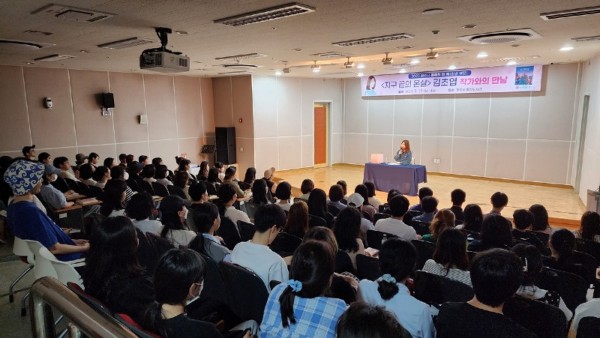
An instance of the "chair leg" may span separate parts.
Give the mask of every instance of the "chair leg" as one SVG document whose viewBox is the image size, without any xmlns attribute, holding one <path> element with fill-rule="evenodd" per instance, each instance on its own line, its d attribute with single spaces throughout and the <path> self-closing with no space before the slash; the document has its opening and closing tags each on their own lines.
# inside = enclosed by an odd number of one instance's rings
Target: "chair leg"
<svg viewBox="0 0 600 338">
<path fill-rule="evenodd" d="M 17 283 L 29 272 L 33 269 L 33 265 L 31 265 L 26 269 L 13 281 L 9 287 L 9 293 L 8 291 L 9 297 L 9 302 L 12 303 L 14 302 L 14 292 L 13 290 Z"/>
<path fill-rule="evenodd" d="M 23 298 L 21 301 L 21 316 L 24 317 L 26 316 L 27 306 L 27 301 L 31 294 L 28 292 Z"/>
</svg>

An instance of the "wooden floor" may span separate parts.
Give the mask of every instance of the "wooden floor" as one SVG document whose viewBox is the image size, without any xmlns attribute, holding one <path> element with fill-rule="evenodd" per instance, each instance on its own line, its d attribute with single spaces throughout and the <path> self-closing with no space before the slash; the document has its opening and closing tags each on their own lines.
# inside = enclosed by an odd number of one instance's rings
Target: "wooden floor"
<svg viewBox="0 0 600 338">
<path fill-rule="evenodd" d="M 585 212 L 585 207 L 573 189 L 569 187 L 523 182 L 506 181 L 482 178 L 478 178 L 432 173 L 428 173 L 428 183 L 420 183 L 419 187 L 426 186 L 430 187 L 439 201 L 439 208 L 446 208 L 451 206 L 450 195 L 451 191 L 457 188 L 463 189 L 467 193 L 466 204 L 473 203 L 480 205 L 485 214 L 491 209 L 490 196 L 498 190 L 508 194 L 509 202 L 502 215 L 511 218 L 515 209 L 527 208 L 531 205 L 538 203 L 544 205 L 550 214 L 552 227 L 578 228 L 581 215 Z M 303 179 L 308 178 L 313 180 L 316 187 L 328 191 L 330 186 L 339 180 L 344 179 L 348 185 L 348 193 L 353 192 L 356 185 L 362 183 L 364 166 L 358 165 L 338 164 L 331 167 L 319 168 L 309 168 L 279 171 L 274 174 L 276 178 L 288 181 L 295 188 L 299 188 Z M 377 197 L 384 202 L 388 192 L 377 192 Z M 413 196 L 407 196 L 412 205 L 417 203 L 419 197 Z M 294 196 L 300 195 L 298 190 L 294 189 Z"/>
</svg>

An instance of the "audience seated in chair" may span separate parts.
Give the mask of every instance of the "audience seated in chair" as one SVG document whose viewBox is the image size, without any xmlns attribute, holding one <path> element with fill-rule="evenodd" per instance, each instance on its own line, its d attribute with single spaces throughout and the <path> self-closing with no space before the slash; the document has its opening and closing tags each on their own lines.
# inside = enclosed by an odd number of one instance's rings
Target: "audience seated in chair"
<svg viewBox="0 0 600 338">
<path fill-rule="evenodd" d="M 198 235 L 189 243 L 189 247 L 200 253 L 209 257 L 217 263 L 222 261 L 231 262 L 231 251 L 223 245 L 222 238 L 215 236 L 215 232 L 220 228 L 221 221 L 217 207 L 211 203 L 205 203 L 201 204 L 197 204 L 195 209 L 193 218 L 198 230 Z"/>
<path fill-rule="evenodd" d="M 161 221 L 163 225 L 163 228 L 161 232 L 161 237 L 168 239 L 174 247 L 186 247 L 196 236 L 196 232 L 189 230 L 185 222 L 187 218 L 188 211 L 185 205 L 185 201 L 178 196 L 169 195 L 171 196 L 164 197 L 159 206 L 159 210 L 161 213 Z"/>
<path fill-rule="evenodd" d="M 55 188 L 51 183 L 57 180 L 60 170 L 52 166 L 48 165 L 44 165 L 44 174 L 42 178 L 42 185 L 39 194 L 41 199 L 46 203 L 53 209 L 60 209 L 70 207 L 74 205 L 74 202 L 68 202 L 64 193 Z"/>
<path fill-rule="evenodd" d="M 291 186 L 288 182 L 284 181 L 278 184 L 275 190 L 276 204 L 281 207 L 285 211 L 290 211 L 291 205 L 292 205 Z"/>
<path fill-rule="evenodd" d="M 437 211 L 438 201 L 435 197 L 431 196 L 426 196 L 421 200 L 421 204 L 423 212 L 423 214 L 413 217 L 411 221 L 416 221 L 426 223 L 431 223 Z"/>
<path fill-rule="evenodd" d="M 297 237 L 303 238 L 309 229 L 309 219 L 308 208 L 307 204 L 303 201 L 298 201 L 293 204 L 290 208 L 287 216 L 287 220 L 284 228 L 284 232 Z M 283 182 L 278 185 L 281 186 L 284 182 Z"/>
<path fill-rule="evenodd" d="M 302 194 L 299 198 L 307 202 L 310 194 L 314 189 L 315 188 L 314 183 L 311 179 L 304 179 L 301 184 L 301 185 L 300 189 Z"/>
<path fill-rule="evenodd" d="M 270 204 L 268 197 L 268 188 L 265 180 L 259 179 L 254 181 L 251 189 L 252 191 L 252 198 L 245 203 L 247 214 L 252 221 L 256 212 L 261 206 L 265 205 Z"/>
<path fill-rule="evenodd" d="M 95 169 L 98 167 L 100 159 L 100 156 L 96 153 L 95 152 L 91 152 L 88 156 L 87 158 L 88 160 L 88 164 L 89 164 Z"/>
<path fill-rule="evenodd" d="M 170 180 L 167 179 L 168 173 L 168 169 L 166 165 L 160 165 L 156 167 L 155 174 L 156 183 L 159 183 L 166 187 L 173 184 Z"/>
<path fill-rule="evenodd" d="M 395 235 L 404 240 L 409 241 L 417 239 L 417 234 L 415 229 L 404 223 L 402 219 L 408 209 L 409 203 L 408 199 L 402 195 L 397 195 L 390 200 L 389 203 L 391 213 L 391 217 L 389 218 L 379 220 L 375 226 L 375 230 L 388 233 Z"/>
<path fill-rule="evenodd" d="M 86 292 L 108 306 L 111 311 L 118 313 L 125 313 L 139 322 L 143 319 L 143 313 L 154 299 L 154 292 L 152 282 L 143 269 L 139 264 L 137 255 L 138 241 L 135 227 L 127 217 L 120 216 L 105 219 L 93 232 L 90 241 L 90 249 L 86 257 L 85 271 L 82 275 Z"/>
<path fill-rule="evenodd" d="M 386 203 L 380 206 L 378 211 L 381 213 L 390 214 L 391 214 L 391 212 L 389 206 L 389 201 L 394 197 L 397 195 L 401 194 L 399 190 L 395 189 L 390 189 L 387 196 Z M 406 220 L 409 221 L 411 220 Z"/>
<path fill-rule="evenodd" d="M 600 243 L 600 215 L 596 212 L 591 211 L 587 211 L 581 216 L 580 228 L 574 232 L 576 238 L 588 240 Z"/>
<path fill-rule="evenodd" d="M 135 227 L 144 233 L 151 233 L 160 236 L 163 226 L 161 222 L 157 220 L 151 220 L 150 218 L 155 210 L 154 204 L 151 196 L 145 192 L 134 195 L 125 209 L 125 213 L 132 221 Z"/>
<path fill-rule="evenodd" d="M 422 270 L 426 272 L 446 277 L 463 283 L 472 286 L 471 281 L 470 274 L 468 270 L 469 264 L 469 260 L 467 255 L 465 243 L 466 239 L 464 234 L 460 230 L 449 228 L 442 232 L 437 240 L 436 248 L 433 255 L 433 259 L 427 260 Z"/>
<path fill-rule="evenodd" d="M 250 219 L 246 213 L 242 211 L 235 208 L 234 205 L 237 200 L 237 195 L 234 187 L 230 184 L 223 183 L 219 188 L 218 192 L 220 213 L 225 217 L 229 218 L 237 227 L 237 221 L 242 221 L 246 222 L 251 223 Z"/>
<path fill-rule="evenodd" d="M 376 210 L 379 210 L 380 205 L 384 204 L 375 196 L 376 192 L 375 186 L 373 182 L 367 182 L 369 181 L 363 183 L 367 187 L 368 193 L 368 201 L 369 205 L 373 206 Z"/>
<path fill-rule="evenodd" d="M 546 209 L 543 205 L 539 204 L 535 204 L 530 206 L 529 211 L 533 213 L 534 219 L 532 226 L 532 231 L 546 234 L 547 235 L 552 235 L 552 229 L 549 223 L 549 219 L 548 213 Z"/>
<path fill-rule="evenodd" d="M 142 171 L 143 180 L 151 184 L 154 182 L 156 182 L 156 180 L 154 177 L 156 172 L 156 168 L 154 165 L 150 164 L 145 166 L 144 167 Z"/>
<path fill-rule="evenodd" d="M 539 238 L 531 231 L 534 218 L 534 214 L 525 209 L 516 209 L 513 214 L 513 222 L 516 227 L 512 230 L 512 234 L 516 243 L 521 242 L 525 242 L 533 245 L 537 248 L 540 253 L 545 255 L 549 255 L 550 253 L 549 249 L 546 244 L 541 242 Z"/>
<path fill-rule="evenodd" d="M 494 249 L 477 255 L 473 262 L 470 270 L 472 283 L 475 297 L 466 303 L 446 303 L 442 305 L 436 322 L 437 332 L 437 337 L 441 338 L 452 337 L 476 338 L 483 337 L 535 337 L 535 335 L 528 331 L 517 323 L 503 314 L 503 304 L 516 293 L 521 283 L 522 277 L 522 265 L 518 257 L 513 253 L 499 249 Z"/>
<path fill-rule="evenodd" d="M 337 214 L 347 206 L 343 203 L 341 201 L 344 196 L 342 185 L 336 184 L 330 187 L 329 191 L 329 195 L 328 210 L 333 216 L 337 216 Z"/>
<path fill-rule="evenodd" d="M 184 171 L 176 171 L 173 181 L 173 185 L 167 186 L 168 190 L 170 194 L 174 194 L 186 200 L 190 200 L 189 191 L 189 183 L 197 181 L 191 181 L 190 177 L 188 172 Z"/>
<path fill-rule="evenodd" d="M 253 184 L 256 179 L 256 170 L 254 167 L 250 167 L 246 170 L 243 181 L 239 182 L 239 185 L 242 190 L 247 190 L 251 189 Z"/>
<path fill-rule="evenodd" d="M 110 168 L 109 168 L 105 166 L 99 166 L 94 172 L 92 179 L 96 182 L 95 186 L 104 189 L 106 183 L 110 178 Z"/>
<path fill-rule="evenodd" d="M 455 215 L 456 221 L 456 225 L 464 223 L 464 215 L 463 211 L 462 206 L 466 199 L 466 193 L 461 189 L 454 189 L 451 193 L 451 198 L 452 206 L 450 209 Z"/>
<path fill-rule="evenodd" d="M 120 180 L 124 182 L 126 182 L 128 178 L 128 174 L 123 167 L 119 166 L 116 166 L 111 169 L 110 175 L 112 180 Z M 125 193 L 125 199 L 124 204 L 126 205 L 135 193 L 130 187 L 126 186 Z"/>
<path fill-rule="evenodd" d="M 469 204 L 465 206 L 464 213 L 464 223 L 456 227 L 462 230 L 468 234 L 479 234 L 481 231 L 481 227 L 483 220 L 483 215 L 482 210 L 480 206 L 476 204 Z"/>
<path fill-rule="evenodd" d="M 361 214 L 357 209 L 350 207 L 351 208 L 346 208 L 340 212 L 335 221 L 333 229 L 339 249 L 347 253 L 351 259 L 354 270 L 356 270 L 356 256 L 360 254 L 365 255 L 365 251 L 364 244 L 361 238 L 360 231 Z"/>
<path fill-rule="evenodd" d="M 355 302 L 351 304 L 340 318 L 336 327 L 336 338 L 355 338 L 360 337 L 383 338 L 393 337 L 404 338 L 408 338 L 412 337 L 408 331 L 402 327 L 393 314 L 382 307 L 370 305 L 363 302 Z"/>
<path fill-rule="evenodd" d="M 223 184 L 227 184 L 231 185 L 234 189 L 237 195 L 237 197 L 241 199 L 245 197 L 245 193 L 244 192 L 240 187 L 238 183 L 239 182 L 237 178 L 237 170 L 235 166 L 229 166 L 225 171 L 225 175 L 223 179 Z"/>
<path fill-rule="evenodd" d="M 125 207 L 126 191 L 127 187 L 125 182 L 121 180 L 116 179 L 112 179 L 107 182 L 104 190 L 103 203 L 100 209 L 100 212 L 103 216 L 108 217 L 122 216 L 125 215 Z"/>
<path fill-rule="evenodd" d="M 361 236 L 366 239 L 366 234 L 369 230 L 373 230 L 376 228 L 373 224 L 369 219 L 365 218 L 362 212 L 364 199 L 359 193 L 354 193 L 347 197 L 347 207 L 357 208 L 360 213 L 361 211 L 361 226 L 360 224 Z"/>
<path fill-rule="evenodd" d="M 89 163 L 87 163 L 82 165 L 79 169 L 80 173 L 80 177 L 79 181 L 89 186 L 93 186 L 97 183 L 92 177 L 94 172 L 96 168 Z"/>
<path fill-rule="evenodd" d="M 418 194 L 419 200 L 419 204 L 414 205 L 409 208 L 408 210 L 413 211 L 418 211 L 423 212 L 423 209 L 421 203 L 424 197 L 433 196 L 433 192 L 431 188 L 427 187 L 423 187 L 419 189 Z"/>
<path fill-rule="evenodd" d="M 115 159 L 111 157 L 108 157 L 104 159 L 103 164 L 106 167 L 110 170 L 110 169 L 116 165 L 115 160 Z"/>
<path fill-rule="evenodd" d="M 363 199 L 363 205 L 361 209 L 366 218 L 367 217 L 372 223 L 374 215 L 379 210 L 373 206 L 369 203 L 369 191 L 366 185 L 362 184 L 360 184 L 355 187 L 355 191 L 353 192 L 360 194 Z"/>
<path fill-rule="evenodd" d="M 327 222 L 327 227 L 331 228 L 333 226 L 334 216 L 327 211 L 327 200 L 326 193 L 321 189 L 316 188 L 311 192 L 307 202 L 309 213 L 310 215 L 319 217 L 323 219 Z"/>
<path fill-rule="evenodd" d="M 472 241 L 468 246 L 468 250 L 471 251 L 481 252 L 493 248 L 509 249 L 513 244 L 510 221 L 499 214 L 489 213 L 491 214 L 486 215 L 482 223 L 480 239 Z"/>
<path fill-rule="evenodd" d="M 252 240 L 245 242 L 241 242 L 236 245 L 231 254 L 231 258 L 232 262 L 247 268 L 255 272 L 263 281 L 268 290 L 270 281 L 275 280 L 282 282 L 287 282 L 289 273 L 285 261 L 277 254 L 271 250 L 268 246 L 284 226 L 286 221 L 285 214 L 281 208 L 272 204 L 261 206 L 257 211 L 255 215 L 255 226 L 256 230 Z"/>
<path fill-rule="evenodd" d="M 416 250 L 412 243 L 396 238 L 384 242 L 379 253 L 379 262 L 383 275 L 375 281 L 361 280 L 359 287 L 359 299 L 371 305 L 378 305 L 383 306 L 389 311 L 395 314 L 401 325 L 414 337 L 435 338 L 435 331 L 429 306 L 413 297 L 405 284 L 409 276 L 414 272 L 417 256 Z"/>
<path fill-rule="evenodd" d="M 198 233 L 198 229 L 195 224 L 193 218 L 196 208 L 202 204 L 209 202 L 209 197 L 206 186 L 204 182 L 197 182 L 189 186 L 188 192 L 191 202 L 187 219 L 187 224 L 190 229 Z"/>
<path fill-rule="evenodd" d="M 69 162 L 68 158 L 66 157 L 60 156 L 62 157 L 56 157 L 53 161 L 53 165 L 57 168 L 61 170 L 61 174 L 59 175 L 61 178 L 70 179 L 75 181 L 78 179 L 77 178 L 74 173 Z"/>
<path fill-rule="evenodd" d="M 268 299 L 260 329 L 262 337 L 301 336 L 309 332 L 315 337 L 335 337 L 335 328 L 339 318 L 346 309 L 346 303 L 340 299 L 325 297 L 323 295 L 330 285 L 334 270 L 334 260 L 332 248 L 323 242 L 309 241 L 304 243 L 297 249 L 293 258 L 290 270 L 290 280 L 277 285 L 272 291 Z"/>
<path fill-rule="evenodd" d="M 434 216 L 429 228 L 430 234 L 423 235 L 422 240 L 434 243 L 436 242 L 438 237 L 444 230 L 455 227 L 455 216 L 453 212 L 449 209 L 440 209 Z"/>
<path fill-rule="evenodd" d="M 501 192 L 496 192 L 491 196 L 490 201 L 492 205 L 492 210 L 488 213 L 491 214 L 496 214 L 501 215 L 501 213 L 508 203 L 508 197 L 505 193 Z"/>
</svg>

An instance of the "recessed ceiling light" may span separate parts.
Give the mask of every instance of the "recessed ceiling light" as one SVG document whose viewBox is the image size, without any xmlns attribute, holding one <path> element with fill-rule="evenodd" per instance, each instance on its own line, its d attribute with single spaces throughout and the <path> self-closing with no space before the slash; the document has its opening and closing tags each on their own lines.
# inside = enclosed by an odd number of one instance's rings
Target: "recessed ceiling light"
<svg viewBox="0 0 600 338">
<path fill-rule="evenodd" d="M 410 62 L 411 65 L 419 64 L 420 62 L 420 60 L 418 59 L 412 59 Z"/>
<path fill-rule="evenodd" d="M 403 74 L 407 72 L 406 69 L 403 68 L 399 70 L 399 73 Z"/>
<path fill-rule="evenodd" d="M 186 31 L 180 30 L 175 31 L 176 34 L 181 35 L 188 35 L 188 32 Z"/>
<path fill-rule="evenodd" d="M 488 57 L 488 56 L 487 52 L 482 52 L 484 51 L 480 52 L 477 54 L 477 58 L 484 58 Z"/>
<path fill-rule="evenodd" d="M 512 66 L 517 64 L 517 61 L 513 60 L 509 60 L 506 64 L 508 66 Z"/>
<path fill-rule="evenodd" d="M 80 53 L 86 54 L 84 53 L 89 53 L 89 51 L 85 50 L 80 50 Z"/>
<path fill-rule="evenodd" d="M 572 46 L 565 46 L 561 48 L 560 47 L 560 51 L 564 52 L 566 51 L 570 51 L 574 49 L 574 47 Z"/>
<path fill-rule="evenodd" d="M 357 77 L 361 77 L 365 75 L 361 72 L 357 74 Z"/>
<path fill-rule="evenodd" d="M 444 9 L 440 8 L 429 8 L 431 9 L 427 9 L 422 12 L 423 15 L 435 15 L 444 13 Z"/>
<path fill-rule="evenodd" d="M 360 63 L 357 65 L 357 69 L 364 69 L 365 67 L 365 65 L 361 63 Z"/>
<path fill-rule="evenodd" d="M 455 65 L 451 65 L 447 68 L 450 70 L 455 70 L 457 67 Z"/>
<path fill-rule="evenodd" d="M 283 74 L 282 71 L 278 70 L 275 72 L 276 77 L 277 76 L 281 76 Z"/>
<path fill-rule="evenodd" d="M 312 68 L 312 72 L 315 73 L 319 73 L 320 71 L 320 67 L 316 68 Z"/>
</svg>

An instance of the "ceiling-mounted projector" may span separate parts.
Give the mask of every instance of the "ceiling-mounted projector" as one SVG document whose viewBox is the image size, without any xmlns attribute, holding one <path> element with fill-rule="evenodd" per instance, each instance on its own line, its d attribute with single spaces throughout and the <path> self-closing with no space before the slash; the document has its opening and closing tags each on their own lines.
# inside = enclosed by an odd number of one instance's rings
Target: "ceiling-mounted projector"
<svg viewBox="0 0 600 338">
<path fill-rule="evenodd" d="M 174 52 L 166 48 L 168 41 L 168 34 L 173 31 L 169 28 L 157 27 L 155 30 L 161 42 L 161 47 L 157 48 L 144 50 L 140 56 L 140 68 L 143 69 L 166 73 L 179 72 L 184 72 L 189 71 L 190 58 L 180 52 Z"/>
<path fill-rule="evenodd" d="M 393 63 L 393 59 L 388 56 L 389 53 L 387 51 L 385 54 L 385 57 L 381 60 L 384 66 L 385 65 L 391 65 Z"/>
</svg>

